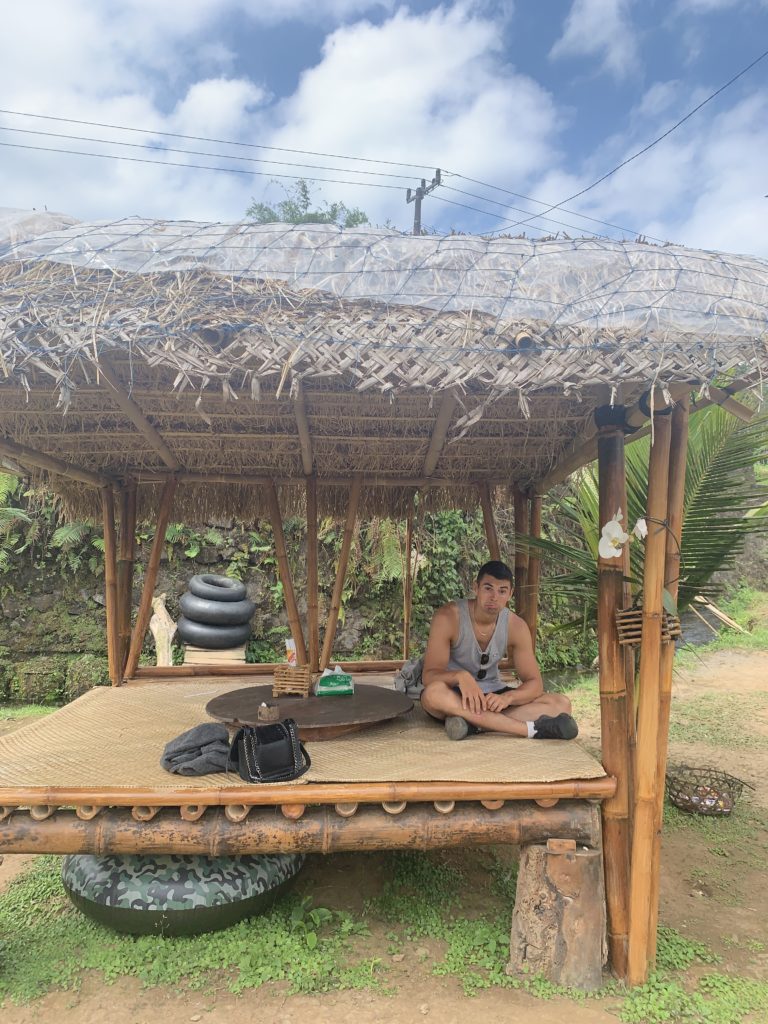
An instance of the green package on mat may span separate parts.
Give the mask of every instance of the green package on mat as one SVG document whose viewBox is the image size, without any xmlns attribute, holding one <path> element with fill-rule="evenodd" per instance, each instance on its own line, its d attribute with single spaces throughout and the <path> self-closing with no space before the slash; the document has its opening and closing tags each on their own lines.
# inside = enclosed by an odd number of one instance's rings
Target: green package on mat
<svg viewBox="0 0 768 1024">
<path fill-rule="evenodd" d="M 354 692 L 354 687 L 352 676 L 346 673 L 332 673 L 320 677 L 317 682 L 315 690 L 317 696 L 351 696 Z"/>
</svg>

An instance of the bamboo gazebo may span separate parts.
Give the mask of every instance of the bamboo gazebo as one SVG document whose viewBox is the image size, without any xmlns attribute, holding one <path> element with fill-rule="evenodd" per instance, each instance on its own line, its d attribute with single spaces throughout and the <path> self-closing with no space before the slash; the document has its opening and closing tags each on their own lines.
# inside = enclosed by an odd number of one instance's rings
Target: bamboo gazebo
<svg viewBox="0 0 768 1024">
<path fill-rule="evenodd" d="M 0 851 L 217 853 L 455 845 L 502 841 L 526 844 L 530 875 L 535 843 L 552 862 L 535 879 L 553 882 L 555 858 L 603 857 L 610 963 L 616 976 L 639 984 L 654 962 L 658 905 L 659 847 L 674 646 L 662 640 L 662 589 L 676 590 L 689 404 L 720 403 L 738 417 L 752 414 L 733 394 L 758 387 L 767 365 L 768 265 L 755 258 L 599 239 L 555 240 L 413 237 L 367 228 L 145 221 L 82 223 L 47 214 L 0 211 L 0 455 L 54 489 L 71 515 L 104 517 L 107 647 L 113 689 L 93 692 L 0 744 Z M 601 524 L 625 507 L 624 444 L 652 430 L 637 713 L 633 659 L 619 641 L 614 614 L 626 605 L 626 549 L 598 563 L 602 766 L 583 753 L 548 775 L 539 744 L 517 744 L 515 758 L 540 757 L 512 779 L 500 769 L 495 737 L 446 753 L 416 732 L 399 734 L 404 767 L 394 776 L 384 748 L 362 737 L 353 753 L 366 761 L 354 776 L 327 765 L 305 784 L 250 788 L 229 780 L 206 785 L 167 783 L 141 765 L 156 762 L 157 744 L 200 718 L 199 689 L 241 685 L 271 666 L 138 666 L 169 516 L 193 519 L 215 513 L 270 517 L 290 625 L 300 662 L 318 670 L 330 661 L 355 520 L 366 513 L 412 516 L 414 494 L 429 507 L 482 506 L 489 555 L 499 557 L 492 499 L 502 488 L 513 495 L 516 535 L 541 532 L 541 496 L 580 466 L 599 460 Z M 346 518 L 337 577 L 321 645 L 317 575 L 317 522 L 320 511 Z M 307 630 L 302 624 L 280 524 L 288 511 L 307 515 Z M 515 555 L 516 609 L 536 632 L 539 561 L 520 544 Z M 155 517 L 157 528 L 134 623 L 131 608 L 136 517 Z M 91 758 L 88 741 L 99 735 L 101 756 L 112 741 L 136 758 L 116 777 Z M 56 761 L 30 776 L 14 737 L 26 745 L 52 743 Z M 368 662 L 353 671 L 392 669 L 392 663 Z M 406 651 L 410 598 L 405 594 Z M 488 758 L 475 775 L 480 749 Z"/>
</svg>

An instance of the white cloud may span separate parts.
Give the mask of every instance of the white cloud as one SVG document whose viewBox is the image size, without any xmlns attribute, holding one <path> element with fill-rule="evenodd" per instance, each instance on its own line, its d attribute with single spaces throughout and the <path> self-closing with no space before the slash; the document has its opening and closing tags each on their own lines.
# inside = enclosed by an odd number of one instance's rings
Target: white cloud
<svg viewBox="0 0 768 1024">
<path fill-rule="evenodd" d="M 602 62 L 602 67 L 618 78 L 624 77 L 636 69 L 638 63 L 636 36 L 629 13 L 630 0 L 574 0 L 561 36 L 554 44 L 549 55 L 554 59 L 566 57 L 598 57 Z"/>
</svg>

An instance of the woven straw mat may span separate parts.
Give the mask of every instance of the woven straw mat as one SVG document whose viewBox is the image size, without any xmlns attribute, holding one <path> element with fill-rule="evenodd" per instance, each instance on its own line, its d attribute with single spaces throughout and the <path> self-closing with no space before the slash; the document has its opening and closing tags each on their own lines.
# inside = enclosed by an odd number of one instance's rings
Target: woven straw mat
<svg viewBox="0 0 768 1024">
<path fill-rule="evenodd" d="M 213 697 L 236 688 L 231 682 L 197 684 L 188 682 L 94 689 L 53 714 L 0 738 L 0 787 L 44 786 L 70 788 L 210 789 L 244 785 L 237 774 L 218 774 L 194 778 L 170 774 L 160 767 L 159 760 L 166 742 L 195 725 L 208 720 L 204 708 Z M 606 775 L 599 762 L 574 741 L 529 741 L 487 734 L 459 743 L 448 740 L 441 726 L 418 707 L 402 718 L 342 738 L 308 744 L 313 766 L 300 782 L 456 781 L 461 782 L 531 782 L 597 778 Z"/>
</svg>

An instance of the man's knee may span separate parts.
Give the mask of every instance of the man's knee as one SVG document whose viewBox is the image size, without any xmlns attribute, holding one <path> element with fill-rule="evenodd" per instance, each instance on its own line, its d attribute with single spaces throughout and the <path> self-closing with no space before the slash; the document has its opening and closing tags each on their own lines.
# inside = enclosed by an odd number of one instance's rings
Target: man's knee
<svg viewBox="0 0 768 1024">
<path fill-rule="evenodd" d="M 440 712 L 444 709 L 445 700 L 451 689 L 448 685 L 439 681 L 432 683 L 422 691 L 420 700 L 424 709 L 431 713 Z"/>
<path fill-rule="evenodd" d="M 571 714 L 572 706 L 568 697 L 561 693 L 553 693 L 546 695 L 553 705 L 553 709 L 556 714 L 564 713 Z"/>
</svg>

